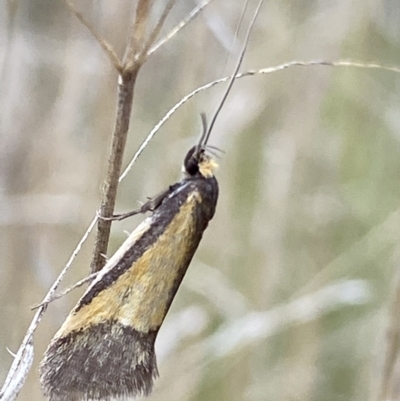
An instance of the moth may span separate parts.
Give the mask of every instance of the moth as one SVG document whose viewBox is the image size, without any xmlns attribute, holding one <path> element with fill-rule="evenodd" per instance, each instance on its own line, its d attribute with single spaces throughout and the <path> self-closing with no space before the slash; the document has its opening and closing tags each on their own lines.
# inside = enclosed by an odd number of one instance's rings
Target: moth
<svg viewBox="0 0 400 401">
<path fill-rule="evenodd" d="M 217 117 L 231 89 L 242 62 L 253 26 L 264 0 L 259 0 L 245 37 L 244 44 L 227 88 L 208 129 L 204 115 L 202 115 L 203 132 L 198 143 L 191 148 L 184 159 L 182 179 L 129 215 L 141 212 L 153 212 L 131 234 L 101 270 L 53 338 L 46 351 L 40 366 L 41 383 L 44 394 L 52 401 L 71 401 L 108 400 L 139 395 L 148 395 L 158 374 L 154 345 L 158 332 L 197 248 L 204 232 L 214 215 L 218 198 L 218 183 L 214 175 L 217 164 L 210 155 L 209 137 Z"/>
<path fill-rule="evenodd" d="M 71 312 L 48 346 L 40 366 L 41 382 L 44 393 L 52 401 L 108 400 L 112 397 L 123 397 L 139 395 L 148 395 L 158 374 L 154 345 L 158 332 L 209 222 L 214 217 L 218 196 L 218 183 L 214 175 L 217 164 L 207 151 L 207 127 L 203 115 L 204 131 L 198 144 L 190 149 L 184 160 L 182 180 L 171 186 L 165 191 L 142 206 L 138 212 L 152 211 L 152 215 L 146 218 L 129 236 L 100 272 Z"/>
</svg>

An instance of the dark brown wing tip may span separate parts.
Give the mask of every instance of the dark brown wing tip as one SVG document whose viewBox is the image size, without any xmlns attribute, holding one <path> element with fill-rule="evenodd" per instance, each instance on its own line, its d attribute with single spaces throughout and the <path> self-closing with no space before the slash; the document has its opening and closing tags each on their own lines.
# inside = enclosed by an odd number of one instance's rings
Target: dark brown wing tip
<svg viewBox="0 0 400 401">
<path fill-rule="evenodd" d="M 72 401 L 99 400 L 106 401 L 116 398 L 123 398 L 141 395 L 149 395 L 152 390 L 154 380 L 158 375 L 154 345 L 156 332 L 142 333 L 132 328 L 116 323 L 107 322 L 78 331 L 72 332 L 65 336 L 54 339 L 49 346 L 40 365 L 41 385 L 44 393 L 50 401 Z"/>
</svg>

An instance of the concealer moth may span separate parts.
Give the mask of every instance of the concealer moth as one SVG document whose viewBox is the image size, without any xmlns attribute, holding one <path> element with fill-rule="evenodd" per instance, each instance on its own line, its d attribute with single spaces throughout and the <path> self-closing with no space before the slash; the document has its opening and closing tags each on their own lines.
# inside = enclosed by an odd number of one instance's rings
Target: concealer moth
<svg viewBox="0 0 400 401">
<path fill-rule="evenodd" d="M 217 165 L 207 152 L 210 147 L 207 143 L 216 119 L 232 87 L 244 56 L 252 27 L 264 1 L 260 0 L 248 29 L 241 53 L 225 93 L 208 129 L 204 115 L 202 115 L 203 133 L 198 144 L 191 148 L 184 159 L 183 168 L 184 175 L 182 179 L 129 215 L 151 211 L 152 215 L 148 217 L 136 228 L 99 273 L 55 335 L 47 349 L 40 366 L 41 383 L 44 394 L 52 401 L 78 401 L 119 399 L 139 395 L 148 395 L 158 374 L 154 345 L 157 334 L 209 222 L 214 217 L 218 196 L 218 183 L 214 175 Z"/>
</svg>

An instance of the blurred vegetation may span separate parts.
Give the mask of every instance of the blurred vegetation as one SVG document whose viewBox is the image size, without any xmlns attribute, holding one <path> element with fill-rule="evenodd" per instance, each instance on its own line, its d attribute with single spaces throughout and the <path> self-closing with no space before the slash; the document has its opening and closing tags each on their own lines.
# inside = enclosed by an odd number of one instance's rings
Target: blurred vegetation
<svg viewBox="0 0 400 401">
<path fill-rule="evenodd" d="M 225 151 L 217 174 L 221 190 L 218 208 L 156 342 L 161 376 L 149 400 L 255 400 L 363 401 L 377 391 L 383 360 L 392 279 L 398 264 L 400 229 L 400 110 L 400 74 L 349 68 L 309 67 L 238 80 L 215 128 L 211 142 Z M 68 11 L 61 0 L 3 0 L 0 16 L 0 248 L 3 259 L 0 270 L 0 381 L 4 379 L 13 359 L 6 349 L 17 350 L 31 318 L 30 306 L 40 301 L 82 235 L 98 207 L 110 132 L 114 120 L 117 77 L 104 53 L 86 29 Z M 400 6 L 396 0 L 346 1 L 305 1 L 271 0 L 266 3 L 256 25 L 242 70 L 261 68 L 293 60 L 326 59 L 354 59 L 400 66 Z M 230 73 L 240 47 L 230 52 L 243 2 L 215 0 L 200 16 L 152 56 L 140 74 L 135 93 L 133 117 L 126 155 L 126 165 L 148 132 L 176 102 L 196 87 Z M 199 111 L 212 115 L 225 87 L 220 85 L 193 98 L 172 117 L 147 148 L 119 190 L 117 212 L 130 210 L 178 179 L 183 156 L 200 133 Z M 76 1 L 76 5 L 121 55 L 126 37 L 132 4 L 129 0 L 101 1 Z M 79 296 L 79 291 L 51 304 L 35 336 L 36 362 L 19 400 L 42 400 L 36 367 L 47 344 Z M 88 274 L 92 241 L 88 242 L 67 277 L 70 284 Z M 114 251 L 142 217 L 114 224 L 110 250 Z M 196 1 L 180 1 L 167 21 L 164 34 L 196 5 Z M 241 29 L 250 21 L 247 15 Z"/>
</svg>

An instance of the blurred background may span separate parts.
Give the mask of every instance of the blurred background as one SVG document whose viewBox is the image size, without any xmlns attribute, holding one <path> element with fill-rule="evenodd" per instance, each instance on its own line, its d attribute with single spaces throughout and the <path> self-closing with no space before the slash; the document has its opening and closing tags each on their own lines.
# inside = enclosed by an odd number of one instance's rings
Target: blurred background
<svg viewBox="0 0 400 401">
<path fill-rule="evenodd" d="M 210 143 L 224 150 L 219 162 L 220 195 L 218 208 L 160 332 L 156 345 L 160 374 L 149 400 L 312 401 L 366 400 L 378 391 L 385 351 L 389 304 L 399 263 L 400 215 L 400 74 L 385 71 L 322 67 L 294 67 L 281 72 L 238 79 L 214 129 Z M 13 359 L 7 349 L 16 352 L 33 315 L 30 306 L 41 301 L 85 231 L 99 205 L 102 180 L 106 170 L 106 156 L 115 115 L 117 74 L 98 44 L 60 0 L 3 0 L 0 4 L 0 248 L 0 382 L 4 380 Z M 242 70 L 263 68 L 294 60 L 353 59 L 400 66 L 400 4 L 395 0 L 324 1 L 269 0 L 265 3 L 252 35 Z M 125 167 L 148 132 L 174 104 L 190 91 L 233 71 L 256 1 L 251 1 L 236 42 L 234 37 L 245 1 L 216 0 L 197 18 L 151 57 L 140 72 L 135 91 L 131 128 L 126 149 Z M 188 101 L 160 130 L 119 188 L 116 211 L 124 213 L 179 179 L 183 157 L 200 134 L 200 111 L 212 116 L 226 86 L 222 83 Z M 75 5 L 121 56 L 135 1 L 76 1 Z M 38 381 L 38 364 L 49 341 L 81 294 L 82 288 L 50 305 L 35 335 L 35 361 L 28 380 L 19 397 L 20 401 L 43 400 Z M 78 256 L 62 288 L 88 275 L 93 241 L 93 234 Z M 114 225 L 108 254 L 112 254 L 143 217 L 139 216 Z M 163 29 L 164 35 L 196 6 L 196 1 L 178 1 Z M 161 1 L 154 3 L 154 21 L 160 13 Z"/>
</svg>

